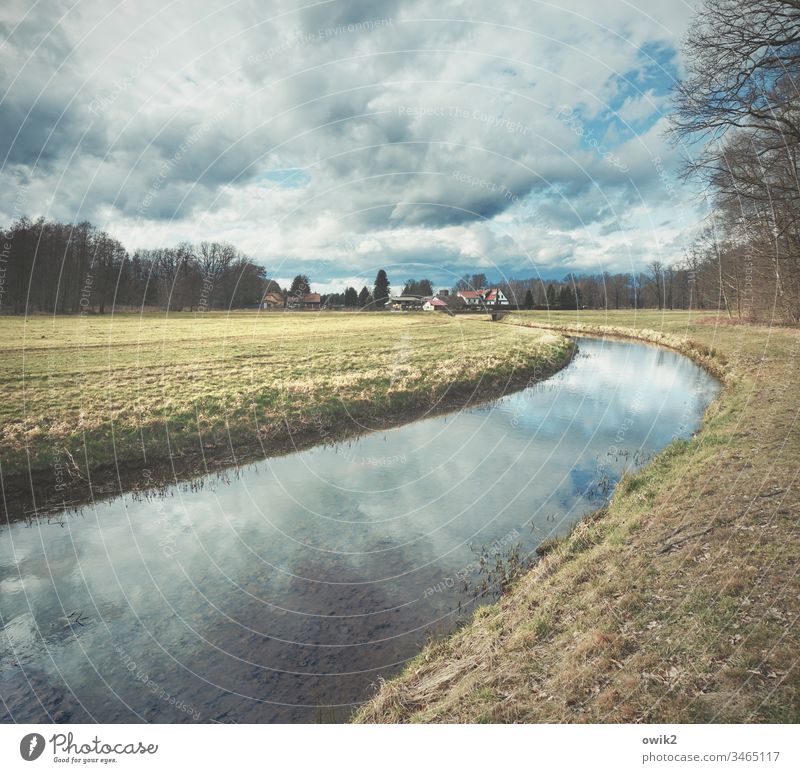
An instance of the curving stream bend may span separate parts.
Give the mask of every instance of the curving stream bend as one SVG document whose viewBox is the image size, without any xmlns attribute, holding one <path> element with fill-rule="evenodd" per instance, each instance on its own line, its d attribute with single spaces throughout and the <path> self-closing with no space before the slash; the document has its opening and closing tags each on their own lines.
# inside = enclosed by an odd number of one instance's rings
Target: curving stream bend
<svg viewBox="0 0 800 773">
<path fill-rule="evenodd" d="M 717 381 L 682 355 L 645 344 L 579 338 L 580 353 L 564 370 L 544 382 L 480 407 L 421 421 L 353 441 L 266 460 L 244 470 L 225 485 L 211 477 L 195 486 L 175 486 L 164 495 L 141 500 L 127 495 L 51 519 L 4 526 L 0 536 L 0 721 L 139 722 L 239 722 L 343 720 L 379 676 L 391 676 L 432 634 L 447 631 L 463 616 L 464 584 L 477 582 L 477 547 L 502 552 L 520 542 L 528 552 L 543 539 L 564 534 L 579 518 L 599 507 L 625 469 L 641 464 L 675 438 L 691 436 L 720 387 Z"/>
</svg>

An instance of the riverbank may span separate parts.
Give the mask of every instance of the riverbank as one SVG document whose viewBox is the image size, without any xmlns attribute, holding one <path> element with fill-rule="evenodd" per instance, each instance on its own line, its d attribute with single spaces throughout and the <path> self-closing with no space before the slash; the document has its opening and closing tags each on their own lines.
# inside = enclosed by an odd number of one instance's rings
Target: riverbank
<svg viewBox="0 0 800 773">
<path fill-rule="evenodd" d="M 630 337 L 670 346 L 705 366 L 724 381 L 723 393 L 707 412 L 703 427 L 691 441 L 676 441 L 641 471 L 622 480 L 608 506 L 578 524 L 568 537 L 547 547 L 545 556 L 497 604 L 482 607 L 461 631 L 429 645 L 396 679 L 384 684 L 354 719 L 369 722 L 797 722 L 800 718 L 800 680 L 796 658 L 800 645 L 797 621 L 800 609 L 797 472 L 800 459 L 797 373 L 800 360 L 800 330 L 733 325 L 715 315 L 678 312 L 538 313 L 509 314 L 502 326 L 531 325 L 564 332 Z"/>
<path fill-rule="evenodd" d="M 0 406 L 0 466 L 5 504 L 10 516 L 62 507 L 127 491 L 157 488 L 257 459 L 343 439 L 497 397 L 556 371 L 570 361 L 572 345 L 564 336 L 435 315 L 207 313 L 199 314 L 0 318 L 0 373 L 6 398 Z"/>
</svg>

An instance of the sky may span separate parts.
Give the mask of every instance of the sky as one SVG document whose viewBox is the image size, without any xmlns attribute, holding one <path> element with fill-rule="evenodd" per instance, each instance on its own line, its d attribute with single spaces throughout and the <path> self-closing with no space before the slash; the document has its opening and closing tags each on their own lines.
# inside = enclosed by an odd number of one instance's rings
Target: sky
<svg viewBox="0 0 800 773">
<path fill-rule="evenodd" d="M 568 272 L 637 271 L 653 260 L 674 264 L 692 239 L 703 213 L 700 197 L 676 178 L 684 150 L 665 138 L 670 90 L 682 71 L 680 43 L 692 19 L 692 4 L 657 0 L 473 1 L 358 0 L 241 2 L 59 1 L 10 3 L 0 8 L 0 224 L 24 215 L 74 222 L 88 220 L 118 237 L 129 250 L 208 240 L 228 241 L 260 263 L 282 284 L 303 272 L 320 292 L 371 284 L 378 269 L 385 267 L 394 285 L 426 276 L 443 288 L 465 273 L 484 272 L 492 281 L 528 277 L 558 278 Z"/>
</svg>

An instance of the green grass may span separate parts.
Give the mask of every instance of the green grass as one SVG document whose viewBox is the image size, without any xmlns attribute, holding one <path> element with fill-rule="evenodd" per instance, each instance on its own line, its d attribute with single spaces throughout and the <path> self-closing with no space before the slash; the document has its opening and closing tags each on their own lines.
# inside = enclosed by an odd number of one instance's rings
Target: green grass
<svg viewBox="0 0 800 773">
<path fill-rule="evenodd" d="M 521 330 L 463 317 L 454 319 L 437 315 L 207 313 L 58 317 L 0 318 L 0 378 L 5 398 L 0 404 L 0 463 L 4 479 L 24 478 L 30 469 L 51 482 L 92 477 L 98 483 L 124 465 L 152 466 L 214 461 L 261 455 L 299 444 L 329 441 L 346 434 L 376 428 L 442 408 L 453 400 L 497 394 L 539 368 L 554 369 L 569 355 L 569 342 L 555 334 Z"/>
<path fill-rule="evenodd" d="M 702 430 L 691 440 L 672 443 L 646 467 L 621 482 L 610 506 L 579 523 L 565 539 L 548 545 L 540 562 L 504 597 L 451 636 L 435 642 L 400 676 L 384 685 L 356 716 L 357 721 L 476 722 L 484 720 L 518 722 L 795 722 L 800 721 L 800 630 L 799 537 L 797 529 L 800 434 L 798 430 L 800 330 L 729 324 L 723 316 L 680 312 L 554 313 L 531 312 L 508 315 L 504 324 L 553 326 L 557 330 L 625 335 L 670 346 L 700 361 L 724 379 L 725 389 L 707 412 Z M 496 698 L 476 706 L 472 696 L 479 690 Z"/>
</svg>

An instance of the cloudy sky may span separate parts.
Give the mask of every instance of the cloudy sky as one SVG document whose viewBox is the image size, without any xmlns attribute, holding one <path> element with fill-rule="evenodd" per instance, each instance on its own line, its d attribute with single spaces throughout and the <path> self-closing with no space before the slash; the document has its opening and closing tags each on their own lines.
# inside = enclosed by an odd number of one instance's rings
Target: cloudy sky
<svg viewBox="0 0 800 773">
<path fill-rule="evenodd" d="M 700 203 L 675 178 L 681 150 L 670 147 L 664 136 L 670 86 L 681 73 L 680 41 L 692 17 L 692 3 L 647 0 L 471 1 L 364 0 L 237 2 L 48 0 L 3 5 L 0 81 L 1 223 L 25 214 L 67 221 L 87 219 L 118 236 L 129 249 L 211 239 L 229 241 L 260 262 L 281 281 L 303 270 L 321 290 L 371 283 L 377 268 L 386 267 L 394 284 L 425 275 L 444 287 L 464 272 L 483 271 L 492 278 L 564 275 L 568 271 L 636 270 L 652 259 L 676 261 L 702 214 Z"/>
</svg>

